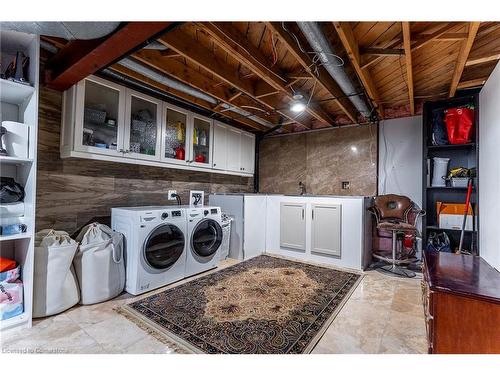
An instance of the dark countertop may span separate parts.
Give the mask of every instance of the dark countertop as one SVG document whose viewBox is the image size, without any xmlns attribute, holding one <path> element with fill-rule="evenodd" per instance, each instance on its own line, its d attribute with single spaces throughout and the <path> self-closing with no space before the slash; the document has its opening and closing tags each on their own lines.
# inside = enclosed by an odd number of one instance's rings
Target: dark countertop
<svg viewBox="0 0 500 375">
<path fill-rule="evenodd" d="M 455 294 L 464 296 L 477 298 L 500 304 L 500 273 L 479 256 L 460 255 L 449 253 L 429 251 L 425 251 L 426 276 L 431 290 L 435 291 Z"/>
</svg>

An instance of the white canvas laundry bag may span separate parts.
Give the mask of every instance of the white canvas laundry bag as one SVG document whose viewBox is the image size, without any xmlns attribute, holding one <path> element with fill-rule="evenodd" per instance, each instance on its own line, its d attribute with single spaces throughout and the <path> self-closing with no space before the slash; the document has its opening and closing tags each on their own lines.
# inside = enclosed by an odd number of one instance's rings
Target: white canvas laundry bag
<svg viewBox="0 0 500 375">
<path fill-rule="evenodd" d="M 123 256 L 123 236 L 120 232 L 115 232 L 107 226 L 99 223 L 92 223 L 83 228 L 76 239 L 80 244 L 74 260 L 74 265 L 81 291 L 81 304 L 92 304 L 102 302 L 115 297 L 123 291 L 125 283 L 125 266 Z"/>
<path fill-rule="evenodd" d="M 35 238 L 33 302 L 33 317 L 37 318 L 57 314 L 68 309 L 78 303 L 79 299 L 79 290 L 72 265 L 73 258 L 77 250 L 78 244 L 65 232 L 48 229 L 36 233 Z"/>
</svg>

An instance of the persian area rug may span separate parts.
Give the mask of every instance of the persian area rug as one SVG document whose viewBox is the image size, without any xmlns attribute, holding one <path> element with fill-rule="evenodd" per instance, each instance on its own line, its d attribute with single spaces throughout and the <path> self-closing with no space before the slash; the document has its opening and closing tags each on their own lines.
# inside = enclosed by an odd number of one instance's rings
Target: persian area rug
<svg viewBox="0 0 500 375">
<path fill-rule="evenodd" d="M 165 343 L 174 343 L 190 352 L 207 353 L 263 354 L 310 353 L 312 349 L 361 279 L 361 275 L 269 256 L 263 255 L 204 276 L 121 307 L 121 313 Z"/>
</svg>

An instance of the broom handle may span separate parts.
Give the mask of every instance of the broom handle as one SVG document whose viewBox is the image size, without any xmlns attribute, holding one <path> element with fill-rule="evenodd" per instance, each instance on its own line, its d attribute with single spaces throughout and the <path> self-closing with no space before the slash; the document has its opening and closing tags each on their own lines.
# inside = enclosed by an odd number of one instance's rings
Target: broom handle
<svg viewBox="0 0 500 375">
<path fill-rule="evenodd" d="M 467 216 L 470 203 L 470 199 L 472 191 L 473 179 L 469 178 L 468 182 L 466 199 L 464 213 L 463 221 L 461 231 L 458 252 L 461 253 L 462 249 L 465 230 Z"/>
</svg>

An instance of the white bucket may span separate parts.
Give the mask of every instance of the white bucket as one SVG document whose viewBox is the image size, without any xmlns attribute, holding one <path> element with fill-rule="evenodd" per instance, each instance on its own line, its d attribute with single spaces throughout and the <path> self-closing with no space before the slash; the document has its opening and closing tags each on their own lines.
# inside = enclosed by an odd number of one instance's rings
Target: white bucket
<svg viewBox="0 0 500 375">
<path fill-rule="evenodd" d="M 434 157 L 433 160 L 433 171 L 432 186 L 435 187 L 441 187 L 446 186 L 446 182 L 444 178 L 446 178 L 448 169 L 449 158 L 442 158 Z"/>
</svg>

